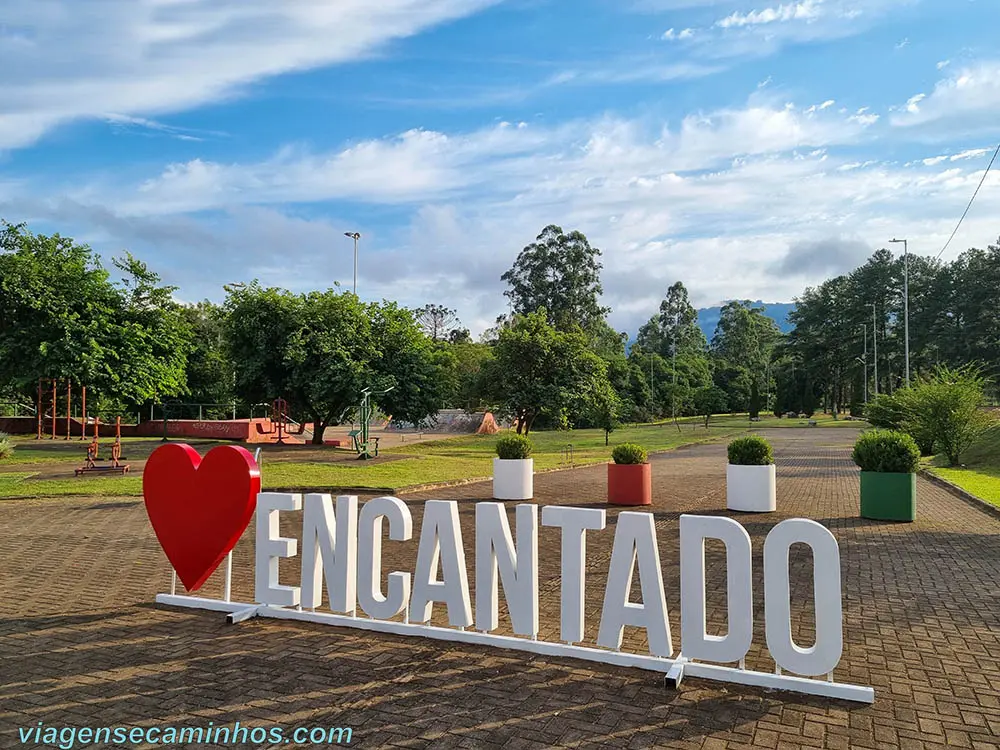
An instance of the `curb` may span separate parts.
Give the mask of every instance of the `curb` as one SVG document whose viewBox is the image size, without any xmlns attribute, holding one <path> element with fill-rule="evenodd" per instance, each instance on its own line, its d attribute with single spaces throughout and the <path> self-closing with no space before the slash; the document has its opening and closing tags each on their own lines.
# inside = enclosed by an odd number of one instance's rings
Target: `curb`
<svg viewBox="0 0 1000 750">
<path fill-rule="evenodd" d="M 920 469 L 918 474 L 933 484 L 943 489 L 976 508 L 996 518 L 1000 519 L 1000 508 L 980 498 L 949 481 L 942 478 L 925 469 Z"/>
</svg>

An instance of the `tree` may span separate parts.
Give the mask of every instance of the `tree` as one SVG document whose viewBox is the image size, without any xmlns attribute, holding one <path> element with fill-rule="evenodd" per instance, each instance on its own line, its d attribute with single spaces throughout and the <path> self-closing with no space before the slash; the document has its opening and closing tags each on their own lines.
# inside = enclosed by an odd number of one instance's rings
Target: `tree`
<svg viewBox="0 0 1000 750">
<path fill-rule="evenodd" d="M 514 314 L 527 314 L 545 308 L 548 322 L 560 331 L 570 331 L 577 327 L 590 332 L 611 309 L 600 306 L 598 300 L 603 291 L 600 282 L 601 265 L 598 261 L 602 251 L 591 246 L 585 235 L 576 230 L 565 235 L 561 227 L 549 224 L 537 237 L 535 242 L 525 247 L 518 256 L 512 268 L 500 277 L 509 287 L 503 294 L 511 301 Z"/>
<path fill-rule="evenodd" d="M 589 420 L 596 426 L 605 431 L 605 446 L 609 444 L 610 434 L 620 427 L 620 420 L 622 409 L 622 401 L 609 381 L 605 380 L 596 382 L 594 391 L 589 395 L 587 407 Z"/>
<path fill-rule="evenodd" d="M 775 322 L 765 315 L 765 308 L 756 306 L 748 301 L 733 301 L 723 306 L 712 344 L 713 354 L 717 361 L 715 383 L 728 391 L 731 411 L 754 410 L 755 397 L 758 402 L 762 383 L 767 376 L 768 363 L 781 336 L 780 330 Z"/>
<path fill-rule="evenodd" d="M 422 330 L 432 341 L 436 341 L 450 338 L 453 332 L 458 329 L 459 322 L 456 311 L 438 304 L 428 304 L 416 311 L 416 320 Z"/>
<path fill-rule="evenodd" d="M 580 333 L 563 333 L 547 323 L 547 311 L 542 309 L 536 312 L 518 316 L 512 326 L 501 331 L 491 360 L 485 363 L 481 373 L 481 381 L 484 394 L 500 411 L 516 419 L 518 433 L 528 434 L 539 415 L 545 414 L 558 420 L 587 412 L 588 406 L 598 400 L 595 395 L 607 380 L 607 367 L 603 360 L 589 349 L 587 337 Z"/>
<path fill-rule="evenodd" d="M 699 415 L 703 416 L 704 420 L 705 428 L 708 429 L 711 416 L 726 410 L 728 403 L 728 396 L 724 390 L 715 385 L 709 385 L 698 390 L 695 395 L 694 402 Z"/>
<path fill-rule="evenodd" d="M 637 341 L 645 350 L 657 352 L 663 358 L 683 357 L 697 355 L 705 356 L 708 347 L 705 336 L 699 325 L 697 312 L 690 303 L 687 290 L 679 280 L 669 287 L 665 299 L 660 303 L 659 312 L 640 328 Z"/>
<path fill-rule="evenodd" d="M 35 391 L 38 378 L 70 379 L 89 388 L 90 403 L 122 411 L 164 396 L 180 395 L 185 387 L 185 368 L 191 333 L 171 295 L 175 288 L 161 285 L 159 277 L 128 252 L 114 264 L 124 278 L 116 284 L 88 246 L 76 243 L 70 237 L 35 235 L 23 226 L 0 222 L 0 383 L 29 396 Z"/>
<path fill-rule="evenodd" d="M 229 357 L 225 339 L 226 320 L 224 309 L 206 300 L 195 304 L 185 305 L 181 310 L 181 314 L 191 332 L 191 345 L 186 368 L 186 394 L 194 403 L 227 404 L 234 400 L 233 382 L 235 369 Z M 226 410 L 217 408 L 208 412 L 217 416 L 224 416 Z"/>
<path fill-rule="evenodd" d="M 492 350 L 488 345 L 466 341 L 448 344 L 438 343 L 434 350 L 438 369 L 438 376 L 442 383 L 444 408 L 459 408 L 471 411 L 479 407 L 482 400 L 480 389 L 480 373 L 485 362 L 492 358 Z"/>
<path fill-rule="evenodd" d="M 378 378 L 375 365 L 380 353 L 376 349 L 372 329 L 371 310 L 353 295 L 328 291 L 297 295 L 277 288 L 263 288 L 255 281 L 249 285 L 227 286 L 227 339 L 232 358 L 236 365 L 236 392 L 249 402 L 269 402 L 279 397 L 286 399 L 293 413 L 301 414 L 314 425 L 312 443 L 321 445 L 327 425 L 341 423 L 360 401 L 362 390 L 367 387 L 379 390 L 390 385 L 385 378 Z"/>
<path fill-rule="evenodd" d="M 446 393 L 446 384 L 440 376 L 438 361 L 431 344 L 423 334 L 410 312 L 390 302 L 371 306 L 373 346 L 377 354 L 372 366 L 381 383 L 380 388 L 392 387 L 391 391 L 379 397 L 378 402 L 382 409 L 400 421 L 418 424 L 441 409 Z"/>
</svg>

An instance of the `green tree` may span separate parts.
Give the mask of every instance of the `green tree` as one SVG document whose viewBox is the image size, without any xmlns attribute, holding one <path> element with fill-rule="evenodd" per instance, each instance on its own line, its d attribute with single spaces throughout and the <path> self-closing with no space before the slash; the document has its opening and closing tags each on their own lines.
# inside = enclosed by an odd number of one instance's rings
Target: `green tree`
<svg viewBox="0 0 1000 750">
<path fill-rule="evenodd" d="M 286 399 L 293 414 L 301 414 L 314 425 L 312 443 L 321 444 L 326 426 L 341 423 L 360 402 L 362 389 L 369 387 L 378 390 L 393 384 L 377 376 L 376 365 L 381 353 L 376 348 L 370 309 L 351 294 L 332 291 L 297 294 L 274 288 L 263 288 L 254 281 L 251 285 L 233 285 L 226 288 L 227 338 L 232 358 L 236 365 L 236 392 L 248 402 L 269 402 L 279 397 Z"/>
<path fill-rule="evenodd" d="M 698 390 L 695 395 L 694 400 L 695 407 L 699 415 L 703 416 L 705 428 L 709 429 L 710 418 L 715 414 L 720 413 L 726 410 L 728 406 L 728 395 L 723 389 L 715 385 L 709 385 Z"/>
<path fill-rule="evenodd" d="M 25 226 L 0 223 L 0 382 L 30 397 L 39 378 L 70 379 L 89 388 L 92 404 L 103 402 L 116 409 L 131 408 L 157 398 L 179 395 L 185 388 L 185 368 L 191 334 L 172 295 L 175 288 L 161 285 L 159 277 L 129 253 L 114 262 L 123 279 L 115 283 L 89 247 L 59 235 L 48 236 L 32 234 Z"/>
<path fill-rule="evenodd" d="M 597 399 L 595 395 L 607 380 L 607 364 L 590 350 L 588 338 L 583 333 L 563 333 L 547 323 L 547 311 L 542 309 L 536 312 L 516 316 L 513 326 L 500 331 L 493 358 L 485 363 L 481 373 L 481 381 L 484 395 L 499 411 L 516 419 L 519 433 L 527 434 L 538 417 L 544 414 L 558 422 L 567 420 L 573 415 L 586 414 L 589 405 Z"/>
<path fill-rule="evenodd" d="M 762 389 L 770 389 L 770 384 L 766 382 L 769 370 L 768 366 L 776 346 L 781 339 L 781 333 L 776 323 L 765 314 L 765 308 L 756 306 L 748 301 L 733 301 L 723 306 L 712 344 L 712 351 L 716 360 L 715 383 L 724 389 L 729 397 L 729 403 L 731 411 L 754 410 L 755 402 L 759 411 L 759 394 Z"/>
<path fill-rule="evenodd" d="M 195 304 L 185 305 L 180 312 L 191 332 L 191 348 L 187 359 L 186 374 L 187 397 L 194 403 L 228 404 L 236 398 L 233 390 L 235 369 L 230 359 L 225 338 L 226 326 L 225 311 L 219 306 L 206 300 Z M 217 417 L 225 416 L 225 409 L 217 408 L 209 413 Z"/>
<path fill-rule="evenodd" d="M 399 307 L 395 303 L 385 302 L 380 305 L 369 305 L 372 322 L 373 345 L 377 354 L 372 366 L 382 388 L 392 387 L 392 390 L 378 398 L 379 406 L 396 420 L 418 424 L 441 409 L 446 395 L 446 383 L 440 375 L 439 362 L 431 343 L 424 335 L 410 311 Z"/>
<path fill-rule="evenodd" d="M 578 231 L 565 234 L 560 226 L 548 225 L 538 236 L 535 242 L 525 247 L 518 256 L 513 266 L 500 277 L 509 287 L 503 294 L 511 301 L 515 315 L 532 313 L 544 308 L 547 312 L 548 322 L 561 331 L 569 331 L 578 326 L 589 332 L 603 320 L 609 309 L 600 305 L 598 300 L 603 291 L 600 281 L 600 250 L 591 246 L 585 235 Z"/>
</svg>

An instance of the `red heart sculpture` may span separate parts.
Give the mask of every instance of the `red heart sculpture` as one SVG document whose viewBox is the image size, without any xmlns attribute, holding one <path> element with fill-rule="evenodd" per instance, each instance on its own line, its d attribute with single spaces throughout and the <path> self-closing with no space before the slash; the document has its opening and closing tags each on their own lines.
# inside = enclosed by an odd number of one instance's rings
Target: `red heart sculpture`
<svg viewBox="0 0 1000 750">
<path fill-rule="evenodd" d="M 253 515 L 261 484 L 260 471 L 252 455 L 244 448 L 237 446 L 218 446 L 209 451 L 203 459 L 189 444 L 169 443 L 156 449 L 146 463 L 143 475 L 143 491 L 146 509 L 156 535 L 168 559 L 188 591 L 198 590 L 237 543 Z"/>
</svg>

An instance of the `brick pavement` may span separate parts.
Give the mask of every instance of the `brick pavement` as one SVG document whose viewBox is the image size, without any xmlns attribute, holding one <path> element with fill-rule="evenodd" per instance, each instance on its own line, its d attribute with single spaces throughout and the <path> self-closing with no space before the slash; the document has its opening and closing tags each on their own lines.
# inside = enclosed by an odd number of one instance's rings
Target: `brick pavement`
<svg viewBox="0 0 1000 750">
<path fill-rule="evenodd" d="M 16 726 L 51 725 L 242 724 L 353 727 L 353 746 L 525 748 L 543 747 L 844 748 L 1000 747 L 1000 520 L 920 479 L 918 522 L 897 525 L 858 520 L 858 477 L 847 456 L 854 430 L 772 430 L 778 463 L 778 514 L 739 517 L 754 541 L 754 588 L 761 592 L 762 539 L 778 520 L 798 516 L 818 519 L 832 530 L 841 545 L 846 649 L 836 679 L 876 687 L 876 704 L 866 706 L 688 678 L 678 692 L 666 692 L 654 673 L 477 647 L 262 619 L 227 628 L 221 614 L 160 608 L 150 602 L 168 588 L 170 572 L 138 502 L 60 499 L 0 502 L 0 749 L 17 746 Z M 655 514 L 673 635 L 679 641 L 678 516 L 683 512 L 724 513 L 725 451 L 722 445 L 706 445 L 653 456 Z M 537 503 L 604 506 L 605 467 L 601 466 L 536 476 Z M 540 529 L 541 638 L 558 639 L 558 530 Z M 588 534 L 587 638 L 595 639 L 613 531 Z M 424 499 L 457 499 L 472 579 L 473 504 L 491 493 L 487 482 L 408 495 L 417 525 Z M 793 559 L 794 634 L 799 643 L 810 643 L 811 572 Z M 725 622 L 723 555 L 709 545 L 709 624 Z M 235 551 L 234 599 L 252 599 L 252 543 L 249 533 Z M 412 570 L 416 543 L 385 543 L 385 569 Z M 747 666 L 772 671 L 764 645 L 762 603 L 757 596 L 755 641 Z M 642 637 L 627 628 L 625 649 L 645 651 Z M 204 587 L 207 597 L 222 592 L 218 574 Z M 297 536 L 299 519 L 287 517 L 282 533 Z M 443 608 L 435 607 L 435 622 L 442 623 Z M 609 508 L 609 528 L 618 513 Z"/>
</svg>

